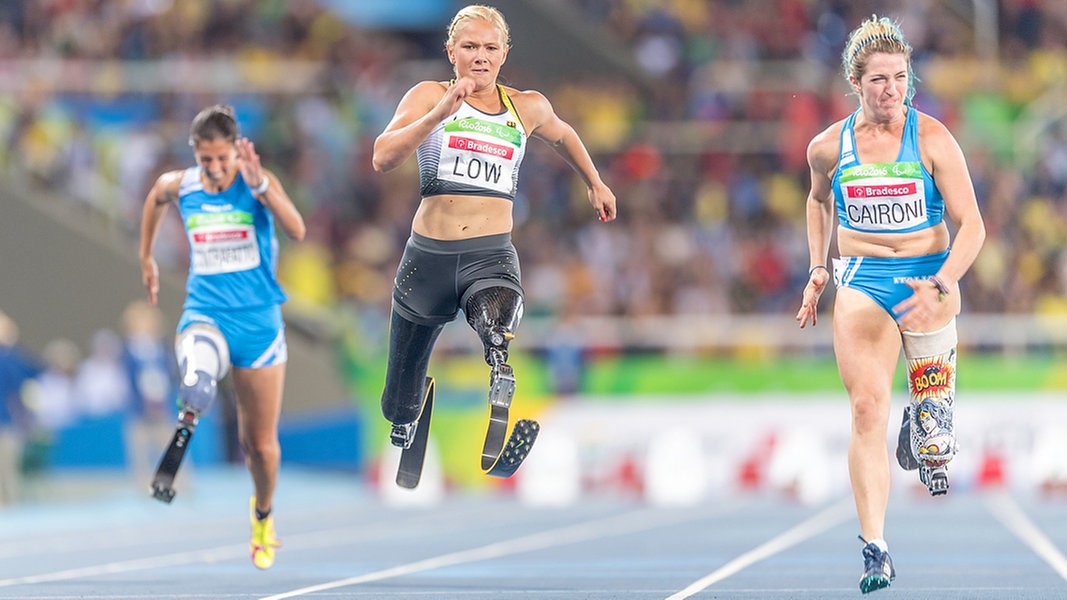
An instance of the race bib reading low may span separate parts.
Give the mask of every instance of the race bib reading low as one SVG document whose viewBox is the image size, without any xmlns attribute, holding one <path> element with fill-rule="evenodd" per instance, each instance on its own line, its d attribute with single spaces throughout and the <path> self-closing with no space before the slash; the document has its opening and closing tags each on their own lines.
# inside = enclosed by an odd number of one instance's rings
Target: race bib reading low
<svg viewBox="0 0 1067 600">
<path fill-rule="evenodd" d="M 446 123 L 438 171 L 438 179 L 487 189 L 506 194 L 513 192 L 516 153 L 522 143 L 521 133 L 515 128 L 491 121 L 475 118 L 463 118 Z"/>
<path fill-rule="evenodd" d="M 202 275 L 237 272 L 254 268 L 260 264 L 260 256 L 251 212 L 234 211 L 225 213 L 209 214 L 197 214 L 190 217 L 187 223 L 188 235 L 191 248 L 191 268 L 194 273 Z"/>
<path fill-rule="evenodd" d="M 927 221 L 924 183 L 920 162 L 892 162 L 860 165 L 843 169 L 840 181 L 848 224 L 858 229 L 873 231 L 887 231 L 902 230 L 921 225 Z"/>
</svg>

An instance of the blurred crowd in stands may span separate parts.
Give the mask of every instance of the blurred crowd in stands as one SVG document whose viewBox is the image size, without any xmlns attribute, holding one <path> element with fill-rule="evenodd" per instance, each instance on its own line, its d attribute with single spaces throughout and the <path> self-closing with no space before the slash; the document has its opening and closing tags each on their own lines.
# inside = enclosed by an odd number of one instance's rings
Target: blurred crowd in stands
<svg viewBox="0 0 1067 600">
<path fill-rule="evenodd" d="M 795 313 L 808 268 L 803 215 L 808 182 L 805 147 L 813 135 L 858 106 L 841 76 L 840 55 L 848 31 L 874 11 L 899 19 L 915 50 L 916 106 L 945 121 L 964 145 L 990 237 L 965 285 L 966 310 L 973 312 L 1067 311 L 1067 118 L 1063 101 L 1067 76 L 1067 4 L 1059 0 L 1002 0 L 998 2 L 802 0 L 553 0 L 542 7 L 598 29 L 597 39 L 624 53 L 637 70 L 558 77 L 510 60 L 502 72 L 515 87 L 540 89 L 583 137 L 619 198 L 619 221 L 608 225 L 595 222 L 580 183 L 544 144 L 531 144 L 516 203 L 515 245 L 520 249 L 528 314 L 580 316 L 715 315 Z M 33 0 L 0 4 L 0 148 L 0 166 L 68 199 L 71 204 L 135 239 L 144 195 L 160 171 L 192 165 L 187 123 L 201 106 L 220 101 L 231 103 L 268 167 L 280 176 L 309 223 L 308 240 L 283 251 L 280 272 L 296 311 L 337 312 L 380 321 L 387 317 L 392 280 L 418 198 L 414 161 L 394 174 L 375 174 L 370 167 L 370 148 L 403 91 L 419 79 L 448 79 L 451 73 L 442 48 L 446 22 L 428 31 L 373 29 L 335 15 L 321 2 L 237 0 Z M 176 222 L 161 238 L 158 256 L 179 267 L 187 259 L 183 233 Z M 984 29 L 980 7 L 995 7 L 994 36 Z M 525 23 L 512 20 L 513 38 L 519 38 Z"/>
<path fill-rule="evenodd" d="M 99 440 L 80 452 L 106 454 L 104 446 L 120 441 L 130 474 L 139 481 L 148 481 L 155 463 L 174 430 L 177 370 L 171 344 L 171 332 L 165 328 L 162 313 L 144 300 L 132 301 L 123 311 L 121 323 L 115 328 L 104 327 L 94 333 L 85 353 L 73 339 L 53 338 L 38 354 L 20 343 L 20 326 L 0 310 L 0 506 L 25 499 L 22 481 L 48 470 L 52 465 L 52 452 L 60 436 L 71 427 L 110 421 L 115 422 L 123 440 Z M 84 462 L 94 464 L 92 456 Z"/>
</svg>

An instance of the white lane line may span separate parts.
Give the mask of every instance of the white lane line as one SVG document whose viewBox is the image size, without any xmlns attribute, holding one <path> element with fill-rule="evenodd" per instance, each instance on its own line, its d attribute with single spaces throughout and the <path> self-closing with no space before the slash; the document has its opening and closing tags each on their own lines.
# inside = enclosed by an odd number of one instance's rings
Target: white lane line
<svg viewBox="0 0 1067 600">
<path fill-rule="evenodd" d="M 247 546 L 228 545 L 199 551 L 184 552 L 132 560 L 120 561 L 35 575 L 0 579 L 0 587 L 7 587 L 19 585 L 45 583 L 149 569 L 170 567 L 196 563 L 211 563 L 232 559 L 247 553 Z"/>
<path fill-rule="evenodd" d="M 733 575 L 750 566 L 823 532 L 853 516 L 851 509 L 852 501 L 851 497 L 846 497 L 817 514 L 787 531 L 757 547 L 739 556 L 708 575 L 694 582 L 682 590 L 668 597 L 667 600 L 683 600 Z"/>
<path fill-rule="evenodd" d="M 352 586 L 455 565 L 491 559 L 599 538 L 632 533 L 674 523 L 702 518 L 706 515 L 684 516 L 660 510 L 642 509 L 607 518 L 490 544 L 476 548 L 446 554 L 357 576 L 305 587 L 274 595 L 263 597 L 258 600 L 282 600 L 338 588 Z"/>
<path fill-rule="evenodd" d="M 0 587 L 54 582 L 98 576 L 203 563 L 214 563 L 238 559 L 248 555 L 248 546 L 244 544 L 229 544 L 208 549 L 184 551 L 178 553 L 118 561 L 33 575 L 0 579 Z M 367 537 L 367 528 L 354 528 L 291 535 L 284 538 L 286 548 L 310 548 L 335 545 L 339 542 L 350 541 L 359 536 Z M 379 538 L 387 537 L 387 533 L 384 529 L 373 536 Z M 103 547 L 94 545 L 93 550 L 97 550 Z"/>
<path fill-rule="evenodd" d="M 248 555 L 248 546 L 244 544 L 229 544 L 217 547 L 107 563 L 20 577 L 0 579 L 0 587 L 54 582 L 105 575 L 202 563 L 213 563 L 237 559 Z M 369 536 L 375 539 L 390 537 L 395 533 L 392 527 L 382 527 L 372 531 L 365 527 L 352 527 L 343 529 L 288 535 L 283 538 L 287 549 L 304 549 L 330 546 L 355 539 L 366 540 Z M 93 545 L 94 552 L 109 545 Z"/>
<path fill-rule="evenodd" d="M 22 585 L 46 583 L 138 571 L 202 563 L 214 563 L 238 559 L 248 556 L 248 546 L 244 544 L 230 544 L 216 547 L 106 563 L 31 575 L 0 579 L 0 588 Z M 345 541 L 390 538 L 396 534 L 392 526 L 383 526 L 372 528 L 362 525 L 341 529 L 285 535 L 283 540 L 287 549 L 304 549 L 331 546 Z M 92 550 L 111 549 L 121 546 L 105 543 L 95 543 Z M 5 554 L 0 550 L 0 559 Z"/>
<path fill-rule="evenodd" d="M 30 556 L 39 555 L 50 557 L 63 553 L 80 554 L 86 552 L 84 547 L 71 545 L 71 534 L 61 537 L 20 540 L 5 544 L 0 544 L 0 560 L 13 557 L 25 559 Z M 93 544 L 94 551 L 144 545 L 145 533 L 117 531 L 111 531 L 106 539 L 94 539 Z"/>
<path fill-rule="evenodd" d="M 1010 531 L 1056 571 L 1061 578 L 1067 580 L 1067 558 L 1032 521 L 1014 499 L 1008 493 L 998 493 L 988 500 L 987 505 L 991 513 Z"/>
</svg>

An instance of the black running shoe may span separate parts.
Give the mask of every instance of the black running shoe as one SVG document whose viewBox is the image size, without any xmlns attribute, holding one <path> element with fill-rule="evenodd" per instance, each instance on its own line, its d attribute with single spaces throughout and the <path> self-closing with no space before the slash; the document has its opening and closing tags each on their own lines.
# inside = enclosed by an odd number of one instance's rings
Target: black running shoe
<svg viewBox="0 0 1067 600">
<path fill-rule="evenodd" d="M 872 543 L 867 543 L 861 552 L 864 558 L 864 573 L 860 580 L 859 585 L 861 592 L 865 594 L 883 588 L 889 587 L 896 575 L 889 552 L 884 552 Z"/>
</svg>

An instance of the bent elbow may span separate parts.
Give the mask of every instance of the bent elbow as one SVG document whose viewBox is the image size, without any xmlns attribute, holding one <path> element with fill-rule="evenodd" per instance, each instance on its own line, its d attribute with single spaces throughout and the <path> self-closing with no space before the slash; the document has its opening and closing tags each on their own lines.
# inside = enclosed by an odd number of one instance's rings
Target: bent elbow
<svg viewBox="0 0 1067 600">
<path fill-rule="evenodd" d="M 383 153 L 375 152 L 372 158 L 372 165 L 375 172 L 384 173 L 395 169 L 397 165 L 397 161 L 391 157 L 388 156 Z"/>
<path fill-rule="evenodd" d="M 973 232 L 972 234 L 980 246 L 985 240 L 987 235 L 987 231 L 984 220 L 980 214 L 978 214 L 968 223 L 969 227 Z"/>
<path fill-rule="evenodd" d="M 376 139 L 373 147 L 371 160 L 374 171 L 379 173 L 383 173 L 388 171 L 395 167 L 394 161 L 388 151 L 388 146 L 380 139 Z"/>
<path fill-rule="evenodd" d="M 294 241 L 300 242 L 304 240 L 307 232 L 307 228 L 302 218 L 301 219 L 297 219 L 295 223 L 292 223 L 285 227 L 285 232 L 288 238 Z"/>
</svg>

